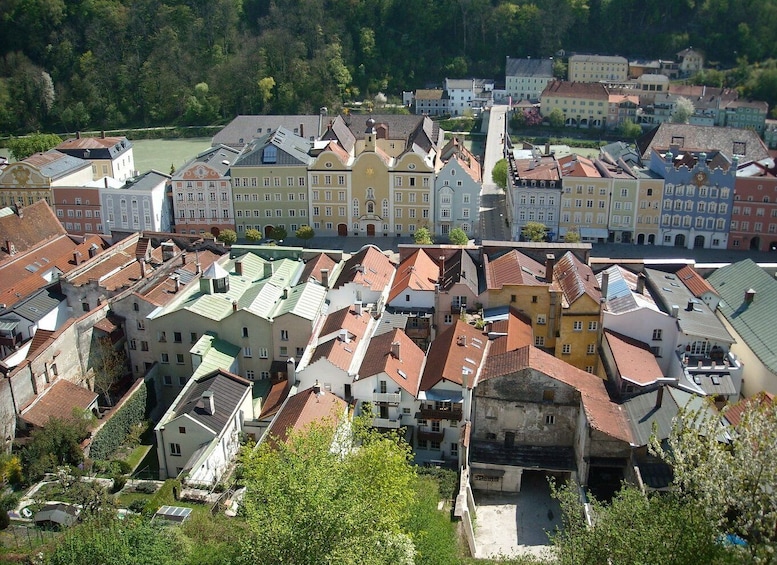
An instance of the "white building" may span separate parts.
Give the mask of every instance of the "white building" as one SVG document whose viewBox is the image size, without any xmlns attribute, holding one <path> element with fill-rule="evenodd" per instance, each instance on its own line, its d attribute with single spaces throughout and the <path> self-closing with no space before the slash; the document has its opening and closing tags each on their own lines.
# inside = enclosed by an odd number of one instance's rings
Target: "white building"
<svg viewBox="0 0 777 565">
<path fill-rule="evenodd" d="M 165 193 L 171 176 L 152 170 L 134 178 L 130 178 L 123 184 L 117 187 L 106 181 L 99 189 L 102 219 L 104 217 L 103 233 L 110 234 L 112 230 L 119 230 L 171 232 L 172 228 L 171 218 L 173 213 Z"/>
<path fill-rule="evenodd" d="M 508 56 L 506 59 L 505 72 L 506 93 L 516 102 L 523 100 L 538 102 L 541 94 L 549 82 L 553 80 L 553 59 L 512 58 Z"/>
</svg>

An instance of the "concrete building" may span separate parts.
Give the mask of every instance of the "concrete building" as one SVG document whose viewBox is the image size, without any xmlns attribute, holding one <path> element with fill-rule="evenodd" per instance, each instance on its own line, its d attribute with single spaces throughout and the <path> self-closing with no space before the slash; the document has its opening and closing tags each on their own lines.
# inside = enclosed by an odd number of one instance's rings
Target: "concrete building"
<svg viewBox="0 0 777 565">
<path fill-rule="evenodd" d="M 605 127 L 609 109 L 609 93 L 605 85 L 598 82 L 571 82 L 557 80 L 549 83 L 541 95 L 541 116 L 546 119 L 554 109 L 558 109 L 565 115 L 565 126 L 572 127 L 601 129 Z"/>
<path fill-rule="evenodd" d="M 450 102 L 448 92 L 440 89 L 420 89 L 414 92 L 413 99 L 416 114 L 420 115 L 439 116 L 450 114 Z"/>
<path fill-rule="evenodd" d="M 523 239 L 523 227 L 529 222 L 538 222 L 544 224 L 548 229 L 547 239 L 554 241 L 560 235 L 559 224 L 562 189 L 561 177 L 562 173 L 558 160 L 548 147 L 543 151 L 536 147 L 513 149 L 508 156 L 508 188 L 512 193 L 512 201 L 514 208 L 512 212 L 512 237 L 516 242 Z"/>
<path fill-rule="evenodd" d="M 604 242 L 609 239 L 610 211 L 612 196 L 612 178 L 604 175 L 591 159 L 572 154 L 559 159 L 559 167 L 562 177 L 562 193 L 559 227 L 559 235 L 562 239 L 570 230 L 578 232 L 582 242 Z"/>
<path fill-rule="evenodd" d="M 528 100 L 536 103 L 549 82 L 553 80 L 553 59 L 512 58 L 507 55 L 505 69 L 505 88 L 508 96 L 512 97 L 514 103 L 523 100 Z"/>
<path fill-rule="evenodd" d="M 768 158 L 755 161 L 741 162 L 737 168 L 728 245 L 729 249 L 745 249 L 767 251 L 777 250 L 777 171 L 773 159 Z"/>
<path fill-rule="evenodd" d="M 98 219 L 95 225 L 102 225 L 103 233 L 109 234 L 113 231 L 138 231 L 171 232 L 173 211 L 171 203 L 167 196 L 167 189 L 171 179 L 169 175 L 152 170 L 135 177 L 130 178 L 119 188 L 104 186 L 99 189 L 102 223 Z"/>
<path fill-rule="evenodd" d="M 93 180 L 98 180 L 108 176 L 119 181 L 125 181 L 136 175 L 132 142 L 123 136 L 106 137 L 105 132 L 99 137 L 83 137 L 78 132 L 75 138 L 67 139 L 53 149 L 60 152 L 87 161 L 91 163 Z"/>
<path fill-rule="evenodd" d="M 627 80 L 629 71 L 629 64 L 627 58 L 616 56 L 584 55 L 572 55 L 568 61 L 568 81 L 573 82 L 623 82 Z"/>
</svg>

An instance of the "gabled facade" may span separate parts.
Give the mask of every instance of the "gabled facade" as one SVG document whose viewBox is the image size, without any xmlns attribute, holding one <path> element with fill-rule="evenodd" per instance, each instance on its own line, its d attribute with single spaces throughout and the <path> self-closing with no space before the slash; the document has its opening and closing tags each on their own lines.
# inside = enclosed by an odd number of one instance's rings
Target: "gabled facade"
<svg viewBox="0 0 777 565">
<path fill-rule="evenodd" d="M 219 146 L 208 149 L 186 163 L 171 178 L 175 228 L 176 233 L 200 234 L 207 233 L 217 236 L 222 229 L 235 229 L 232 182 L 229 173 L 230 167 L 239 155 L 239 151 L 225 146 Z"/>
<path fill-rule="evenodd" d="M 561 206 L 558 236 L 563 238 L 568 231 L 577 231 L 584 242 L 606 242 L 609 237 L 609 219 L 612 196 L 612 178 L 604 175 L 595 165 L 593 161 L 584 157 L 572 154 L 558 160 L 562 178 L 563 193 L 561 199 Z"/>
<path fill-rule="evenodd" d="M 479 160 L 455 137 L 442 149 L 441 158 L 443 165 L 435 179 L 435 201 L 434 206 L 437 216 L 434 221 L 434 233 L 446 237 L 454 227 L 460 228 L 471 237 L 478 237 L 480 224 L 479 215 L 480 192 L 482 187 L 482 173 Z M 430 224 L 422 224 L 423 227 L 429 228 Z"/>
<path fill-rule="evenodd" d="M 450 114 L 449 99 L 447 91 L 439 89 L 420 89 L 414 92 L 413 98 L 416 114 L 421 115 L 438 116 Z"/>
<path fill-rule="evenodd" d="M 59 220 L 68 232 L 73 235 L 81 235 L 99 233 L 103 233 L 102 216 L 99 188 L 95 186 L 63 187 L 56 186 L 51 188 L 51 198 Z"/>
<path fill-rule="evenodd" d="M 562 184 L 561 180 L 562 172 L 555 155 L 550 152 L 549 147 L 543 152 L 537 147 L 514 149 L 508 156 L 508 189 L 513 193 L 510 200 L 513 204 L 512 217 L 512 238 L 516 241 L 522 240 L 522 230 L 527 222 L 541 222 L 548 228 L 548 239 L 555 240 L 559 233 L 559 210 L 561 203 Z"/>
<path fill-rule="evenodd" d="M 345 262 L 335 282 L 331 286 L 327 296 L 331 309 L 335 310 L 358 303 L 380 312 L 385 304 L 388 298 L 396 271 L 395 267 L 386 256 L 376 247 L 370 244 L 365 246 Z"/>
<path fill-rule="evenodd" d="M 742 163 L 737 167 L 728 244 L 729 249 L 745 249 L 765 251 L 777 250 L 777 169 L 772 158 Z"/>
</svg>

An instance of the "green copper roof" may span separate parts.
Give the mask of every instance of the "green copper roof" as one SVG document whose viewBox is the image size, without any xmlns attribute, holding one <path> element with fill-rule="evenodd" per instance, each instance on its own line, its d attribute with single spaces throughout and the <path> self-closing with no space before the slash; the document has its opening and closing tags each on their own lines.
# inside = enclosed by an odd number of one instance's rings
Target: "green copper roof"
<svg viewBox="0 0 777 565">
<path fill-rule="evenodd" d="M 192 375 L 192 379 L 196 380 L 198 378 L 219 369 L 223 369 L 228 371 L 232 371 L 232 367 L 240 353 L 240 347 L 218 338 L 208 332 L 202 336 L 190 350 L 190 353 L 201 356 L 202 360 L 200 364 L 195 370 Z"/>
</svg>

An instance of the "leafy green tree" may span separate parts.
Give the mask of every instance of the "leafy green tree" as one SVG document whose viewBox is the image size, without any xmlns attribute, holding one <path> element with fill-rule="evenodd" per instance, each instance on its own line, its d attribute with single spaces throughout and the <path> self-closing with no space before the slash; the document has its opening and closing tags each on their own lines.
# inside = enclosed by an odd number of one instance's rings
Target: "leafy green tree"
<svg viewBox="0 0 777 565">
<path fill-rule="evenodd" d="M 460 228 L 455 228 L 449 231 L 449 242 L 454 245 L 467 245 L 469 241 L 469 238 L 466 232 L 465 232 Z"/>
<path fill-rule="evenodd" d="M 564 126 L 565 122 L 565 117 L 563 111 L 559 108 L 555 108 L 549 113 L 548 118 L 550 126 L 554 128 L 560 128 Z"/>
<path fill-rule="evenodd" d="M 246 519 L 251 530 L 242 542 L 243 558 L 240 563 L 255 563 L 258 555 L 267 563 L 333 564 L 340 563 L 368 564 L 412 563 L 412 542 L 403 529 L 414 501 L 416 476 L 410 463 L 411 449 L 398 434 L 383 435 L 357 422 L 350 428 L 329 423 L 310 426 L 301 432 L 292 431 L 285 442 L 265 442 L 243 456 L 243 477 L 247 490 L 244 498 Z M 363 553 L 370 556 L 369 561 L 358 557 Z"/>
<path fill-rule="evenodd" d="M 576 229 L 572 229 L 567 231 L 564 237 L 564 241 L 567 243 L 578 243 L 581 241 L 581 237 L 579 233 Z"/>
<path fill-rule="evenodd" d="M 91 353 L 91 366 L 93 370 L 93 389 L 102 396 L 108 407 L 112 406 L 111 388 L 125 375 L 127 368 L 127 360 L 123 349 L 114 347 L 110 339 L 93 338 Z"/>
<path fill-rule="evenodd" d="M 638 137 L 642 133 L 642 129 L 639 125 L 634 123 L 631 119 L 626 119 L 618 126 L 617 133 L 622 139 L 632 140 Z"/>
<path fill-rule="evenodd" d="M 237 235 L 235 231 L 230 229 L 224 229 L 220 231 L 217 240 L 227 245 L 231 245 L 237 242 Z"/>
<path fill-rule="evenodd" d="M 245 231 L 245 239 L 251 242 L 255 242 L 260 241 L 263 237 L 262 232 L 254 228 Z"/>
<path fill-rule="evenodd" d="M 588 525 L 580 504 L 577 487 L 566 485 L 554 492 L 562 507 L 563 528 L 550 536 L 558 565 L 578 565 L 616 563 L 670 563 L 675 565 L 724 564 L 740 562 L 736 551 L 717 542 L 718 533 L 712 523 L 699 513 L 693 501 L 670 495 L 655 494 L 647 496 L 635 487 L 625 486 L 618 492 L 610 503 L 603 503 L 589 495 L 593 525 Z"/>
<path fill-rule="evenodd" d="M 295 235 L 296 238 L 301 240 L 306 243 L 315 236 L 315 232 L 313 228 L 308 225 L 302 225 L 296 230 Z"/>
<path fill-rule="evenodd" d="M 433 238 L 431 233 L 428 228 L 424 227 L 420 227 L 413 235 L 415 244 L 422 245 L 429 245 L 433 244 Z"/>
<path fill-rule="evenodd" d="M 46 558 L 46 565 L 98 565 L 108 563 L 116 565 L 144 565 L 152 563 L 159 565 L 179 565 L 186 562 L 191 550 L 190 542 L 183 536 L 178 528 L 172 528 L 139 516 L 128 516 L 123 519 L 112 518 L 89 519 L 84 523 L 70 528 L 54 546 L 52 552 Z"/>
<path fill-rule="evenodd" d="M 546 240 L 548 229 L 545 224 L 538 222 L 532 222 L 530 221 L 525 224 L 522 229 L 522 235 L 527 241 L 536 242 L 541 242 Z"/>
<path fill-rule="evenodd" d="M 17 160 L 22 160 L 37 152 L 44 152 L 62 143 L 62 139 L 55 134 L 45 134 L 38 132 L 31 135 L 23 137 L 12 137 L 7 143 L 8 147 L 13 158 Z"/>
<path fill-rule="evenodd" d="M 566 80 L 567 76 L 567 66 L 562 60 L 558 58 L 554 60 L 552 70 L 554 77 L 561 80 Z"/>
<path fill-rule="evenodd" d="M 29 443 L 21 450 L 21 459 L 26 480 L 33 481 L 41 477 L 47 472 L 52 472 L 58 467 L 65 465 L 76 466 L 83 461 L 84 456 L 80 444 L 88 435 L 89 420 L 82 415 L 74 415 L 74 418 L 66 419 L 51 418 L 44 427 L 33 429 Z"/>
<path fill-rule="evenodd" d="M 719 416 L 711 416 L 703 410 L 684 409 L 676 417 L 666 445 L 662 445 L 654 436 L 651 440 L 650 450 L 672 466 L 674 474 L 674 488 L 682 495 L 697 502 L 703 516 L 723 533 L 733 533 L 746 540 L 752 557 L 757 562 L 772 562 L 777 552 L 777 499 L 774 492 L 777 479 L 777 404 L 751 402 L 738 423 L 727 430 L 721 427 Z"/>
<path fill-rule="evenodd" d="M 503 189 L 507 189 L 508 171 L 508 164 L 506 159 L 501 159 L 495 163 L 492 172 L 492 179 L 496 185 Z"/>
<path fill-rule="evenodd" d="M 277 226 L 272 229 L 271 236 L 274 240 L 280 241 L 286 238 L 288 234 L 286 229 L 282 227 Z"/>
<path fill-rule="evenodd" d="M 672 123 L 684 124 L 689 122 L 691 116 L 693 116 L 695 109 L 692 101 L 685 97 L 678 97 L 675 103 L 675 107 L 671 117 Z"/>
</svg>

